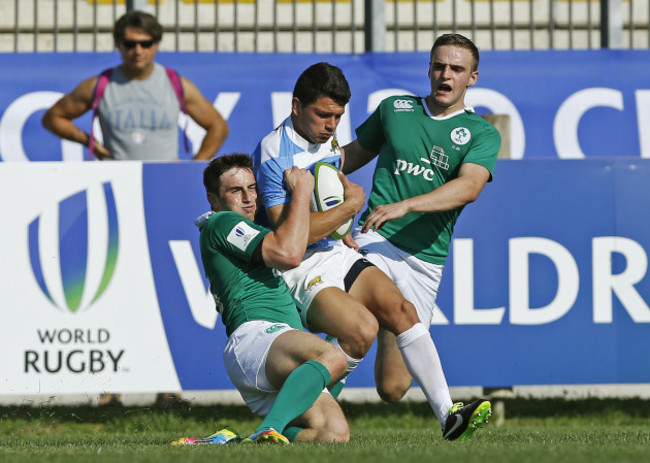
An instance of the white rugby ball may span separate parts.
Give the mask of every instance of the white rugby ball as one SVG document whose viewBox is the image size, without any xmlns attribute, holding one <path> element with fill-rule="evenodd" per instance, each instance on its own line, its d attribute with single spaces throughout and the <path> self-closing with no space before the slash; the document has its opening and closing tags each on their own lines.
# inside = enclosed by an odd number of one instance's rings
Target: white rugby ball
<svg viewBox="0 0 650 463">
<path fill-rule="evenodd" d="M 341 204 L 344 200 L 344 187 L 338 175 L 338 169 L 330 164 L 325 162 L 317 162 L 314 167 L 313 171 L 315 182 L 315 186 L 311 202 L 311 210 L 315 212 L 326 211 Z M 343 238 L 351 230 L 353 223 L 353 218 L 350 218 L 329 236 L 337 240 Z"/>
</svg>

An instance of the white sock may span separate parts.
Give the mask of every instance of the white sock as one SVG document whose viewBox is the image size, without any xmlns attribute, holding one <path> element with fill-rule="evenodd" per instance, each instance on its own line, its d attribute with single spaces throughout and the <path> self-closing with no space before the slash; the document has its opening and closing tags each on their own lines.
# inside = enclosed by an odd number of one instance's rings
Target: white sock
<svg viewBox="0 0 650 463">
<path fill-rule="evenodd" d="M 327 341 L 337 347 L 342 352 L 343 352 L 347 360 L 348 365 L 345 376 L 346 376 L 356 368 L 363 359 L 363 358 L 359 359 L 353 358 L 346 353 L 340 345 L 337 338 L 332 338 Z"/>
<path fill-rule="evenodd" d="M 453 404 L 437 350 L 428 330 L 422 323 L 417 323 L 409 329 L 396 337 L 397 343 L 409 372 L 421 388 L 440 423 L 444 426 L 449 410 Z"/>
</svg>

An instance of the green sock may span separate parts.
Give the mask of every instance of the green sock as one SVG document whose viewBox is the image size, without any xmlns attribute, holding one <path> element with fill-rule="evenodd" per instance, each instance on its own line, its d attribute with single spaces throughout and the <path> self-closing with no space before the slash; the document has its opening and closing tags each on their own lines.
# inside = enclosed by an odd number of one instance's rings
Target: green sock
<svg viewBox="0 0 650 463">
<path fill-rule="evenodd" d="M 336 383 L 330 388 L 330 392 L 333 397 L 333 398 L 338 399 L 338 397 L 342 391 L 345 385 L 348 376 L 344 376 L 343 378 Z"/>
<path fill-rule="evenodd" d="M 329 383 L 331 379 L 329 372 L 323 364 L 314 360 L 310 360 L 297 368 L 287 377 L 269 413 L 256 431 L 257 432 L 272 428 L 281 433 L 290 421 L 301 415 L 311 407 L 320 395 L 322 391 Z"/>
<path fill-rule="evenodd" d="M 297 436 L 304 428 L 295 426 L 287 426 L 282 432 L 282 433 L 289 441 L 293 443 L 296 440 Z"/>
</svg>

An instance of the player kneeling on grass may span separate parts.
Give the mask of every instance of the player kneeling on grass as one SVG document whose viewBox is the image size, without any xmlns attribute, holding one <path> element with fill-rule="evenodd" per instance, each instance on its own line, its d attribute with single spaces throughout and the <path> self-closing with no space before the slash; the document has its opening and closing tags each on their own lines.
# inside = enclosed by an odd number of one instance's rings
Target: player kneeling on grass
<svg viewBox="0 0 650 463">
<path fill-rule="evenodd" d="M 347 369 L 347 360 L 339 349 L 315 335 L 304 331 L 292 297 L 283 281 L 273 270 L 286 270 L 298 266 L 306 249 L 309 229 L 310 201 L 314 187 L 314 178 L 308 171 L 295 167 L 285 171 L 284 178 L 292 198 L 286 221 L 273 232 L 253 223 L 257 205 L 257 189 L 251 158 L 244 154 L 232 154 L 213 159 L 204 171 L 204 184 L 212 210 L 197 219 L 196 223 L 200 230 L 200 248 L 203 265 L 219 312 L 226 327 L 228 341 L 223 355 L 227 373 L 250 409 L 265 419 L 252 436 L 242 439 L 232 430 L 224 429 L 206 438 L 199 439 L 187 437 L 174 441 L 175 445 L 243 443 L 256 442 L 288 443 L 292 441 L 348 442 L 349 428 L 342 409 L 326 388 L 339 380 Z"/>
</svg>

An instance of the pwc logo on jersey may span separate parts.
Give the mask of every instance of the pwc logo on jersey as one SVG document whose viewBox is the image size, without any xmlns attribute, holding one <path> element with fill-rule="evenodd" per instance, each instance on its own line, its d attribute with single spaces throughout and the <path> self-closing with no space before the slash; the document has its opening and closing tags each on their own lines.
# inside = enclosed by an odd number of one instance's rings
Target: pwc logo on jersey
<svg viewBox="0 0 650 463">
<path fill-rule="evenodd" d="M 463 127 L 458 127 L 451 131 L 450 137 L 452 141 L 456 144 L 460 146 L 467 144 L 471 138 L 471 132 L 467 128 Z"/>
<path fill-rule="evenodd" d="M 449 157 L 441 146 L 434 145 L 431 150 L 428 159 L 423 157 L 419 159 L 424 165 L 400 159 L 396 159 L 396 165 L 394 175 L 398 175 L 407 174 L 416 177 L 420 176 L 429 182 L 433 181 L 435 174 L 433 166 L 443 170 L 448 171 L 450 167 Z"/>
<path fill-rule="evenodd" d="M 407 174 L 416 177 L 423 176 L 421 177 L 430 182 L 434 179 L 435 175 L 434 171 L 429 167 L 399 159 L 396 159 L 396 166 L 394 171 L 394 175 L 398 175 Z M 424 158 L 421 158 L 421 161 L 425 163 L 430 165 L 430 161 Z"/>
<path fill-rule="evenodd" d="M 414 112 L 413 103 L 415 103 L 411 100 L 405 99 L 397 99 L 393 101 L 394 112 Z"/>
<path fill-rule="evenodd" d="M 56 308 L 74 313 L 85 309 L 100 298 L 108 286 L 113 276 L 117 260 L 119 243 L 119 231 L 117 213 L 113 189 L 110 182 L 105 182 L 92 193 L 88 191 L 78 192 L 60 201 L 58 206 L 44 212 L 33 220 L 28 227 L 29 257 L 33 275 L 44 295 Z M 58 237 L 58 243 L 53 241 L 48 237 Z M 95 238 L 99 236 L 106 237 L 106 241 Z M 89 236 L 95 237 L 89 241 Z"/>
</svg>

